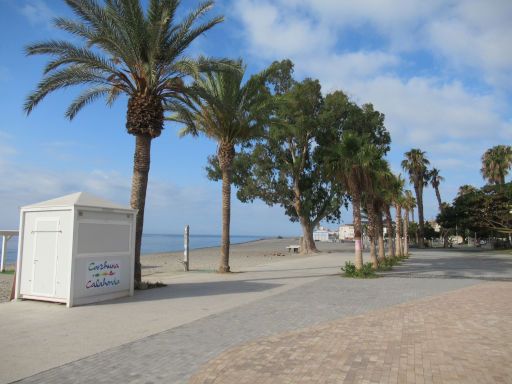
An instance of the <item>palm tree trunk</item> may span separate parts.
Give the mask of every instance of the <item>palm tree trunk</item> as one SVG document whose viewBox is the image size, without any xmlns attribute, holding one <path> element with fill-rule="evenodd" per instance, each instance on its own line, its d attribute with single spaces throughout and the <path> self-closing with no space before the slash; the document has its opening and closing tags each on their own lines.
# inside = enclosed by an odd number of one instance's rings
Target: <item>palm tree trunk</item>
<svg viewBox="0 0 512 384">
<path fill-rule="evenodd" d="M 222 173 L 222 226 L 221 249 L 221 257 L 218 272 L 223 273 L 230 272 L 229 260 L 230 244 L 230 214 L 231 192 L 232 163 L 235 155 L 234 146 L 229 143 L 220 143 L 218 153 L 219 162 Z"/>
<path fill-rule="evenodd" d="M 383 231 L 383 227 L 382 212 L 378 212 L 380 213 L 377 216 L 377 228 L 378 248 L 378 257 L 380 263 L 382 261 L 386 259 L 385 252 L 384 242 Z"/>
<path fill-rule="evenodd" d="M 407 209 L 405 209 L 404 220 L 404 227 L 403 225 L 404 231 L 404 237 L 403 235 L 404 241 L 404 256 L 408 256 L 409 254 L 409 238 L 408 234 L 409 220 L 409 210 Z"/>
<path fill-rule="evenodd" d="M 135 245 L 134 278 L 136 286 L 141 282 L 141 267 L 140 258 L 143 229 L 146 194 L 148 182 L 148 178 L 150 167 L 151 143 L 152 138 L 148 135 L 136 135 L 131 193 L 130 201 L 131 207 L 137 211 L 136 218 L 135 241 Z"/>
<path fill-rule="evenodd" d="M 395 250 L 393 244 L 393 231 L 392 218 L 389 204 L 387 204 L 385 208 L 386 222 L 387 229 L 388 245 L 388 255 L 390 255 L 390 257 L 395 257 Z"/>
<path fill-rule="evenodd" d="M 423 207 L 423 203 L 422 196 L 423 188 L 421 184 L 418 184 L 414 186 L 417 199 L 418 214 L 419 220 L 419 245 L 418 243 L 419 248 L 424 248 L 424 222 Z"/>
<path fill-rule="evenodd" d="M 412 220 L 410 221 L 415 222 L 414 209 L 414 207 L 411 211 L 411 214 L 412 218 L 411 216 Z"/>
<path fill-rule="evenodd" d="M 375 235 L 377 231 L 376 228 L 376 217 L 375 212 L 373 206 L 370 201 L 366 206 L 368 212 L 368 216 L 369 226 L 368 230 L 370 245 L 370 258 L 373 266 L 376 270 L 378 267 L 378 262 L 376 254 L 376 249 L 375 245 L 376 237 Z"/>
<path fill-rule="evenodd" d="M 396 256 L 399 257 L 403 256 L 402 237 L 402 225 L 401 210 L 401 206 L 397 204 L 395 205 L 396 217 L 395 221 L 396 231 L 395 229 L 396 235 L 396 240 L 395 245 L 396 251 Z"/>
<path fill-rule="evenodd" d="M 354 236 L 355 244 L 354 243 L 355 250 L 355 266 L 357 270 L 361 269 L 363 264 L 362 245 L 362 240 L 361 242 L 362 234 L 361 213 L 361 209 L 360 205 L 361 199 L 360 194 L 357 190 L 356 193 L 353 193 L 353 199 L 352 203 L 353 211 Z"/>
<path fill-rule="evenodd" d="M 440 193 L 439 188 L 437 185 L 435 188 L 436 197 L 438 202 L 439 208 L 440 213 L 442 210 L 442 202 Z"/>
<path fill-rule="evenodd" d="M 231 190 L 231 170 L 222 170 L 222 227 L 221 250 L 221 259 L 218 271 L 222 273 L 230 272 L 229 260 L 230 244 L 230 212 Z"/>
</svg>

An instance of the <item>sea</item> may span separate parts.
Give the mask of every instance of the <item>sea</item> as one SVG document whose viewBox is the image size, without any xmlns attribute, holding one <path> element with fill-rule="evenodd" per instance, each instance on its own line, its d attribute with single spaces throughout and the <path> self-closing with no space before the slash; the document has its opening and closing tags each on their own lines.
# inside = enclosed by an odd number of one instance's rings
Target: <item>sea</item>
<svg viewBox="0 0 512 384">
<path fill-rule="evenodd" d="M 184 238 L 183 234 L 144 234 L 142 240 L 141 252 L 143 256 L 145 254 L 171 252 L 182 251 L 184 248 Z M 220 246 L 221 240 L 221 235 L 197 235 L 191 234 L 189 238 L 189 249 L 196 249 L 210 247 L 216 247 Z M 11 264 L 15 263 L 17 258 L 18 238 L 14 237 L 8 241 L 6 264 Z M 264 236 L 230 236 L 231 244 L 243 243 L 268 238 Z"/>
</svg>

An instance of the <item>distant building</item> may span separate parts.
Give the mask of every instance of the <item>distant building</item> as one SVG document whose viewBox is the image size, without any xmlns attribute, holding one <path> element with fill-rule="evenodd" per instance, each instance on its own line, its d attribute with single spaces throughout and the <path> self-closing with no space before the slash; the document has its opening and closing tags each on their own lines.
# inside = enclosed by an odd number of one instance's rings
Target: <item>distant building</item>
<svg viewBox="0 0 512 384">
<path fill-rule="evenodd" d="M 329 241 L 329 231 L 326 229 L 322 227 L 318 228 L 313 232 L 313 237 L 314 241 Z"/>
<path fill-rule="evenodd" d="M 354 226 L 351 224 L 345 224 L 339 227 L 339 239 L 342 240 L 354 240 Z"/>
</svg>

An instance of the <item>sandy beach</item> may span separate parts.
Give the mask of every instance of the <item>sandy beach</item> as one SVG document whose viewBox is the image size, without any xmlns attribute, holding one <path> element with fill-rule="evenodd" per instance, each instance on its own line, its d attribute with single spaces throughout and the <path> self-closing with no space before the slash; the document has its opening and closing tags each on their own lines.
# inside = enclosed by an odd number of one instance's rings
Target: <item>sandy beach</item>
<svg viewBox="0 0 512 384">
<path fill-rule="evenodd" d="M 305 255 L 286 251 L 287 245 L 299 245 L 299 237 L 294 238 L 268 239 L 253 241 L 241 244 L 232 244 L 230 248 L 230 265 L 233 272 L 243 271 L 244 268 L 273 263 L 279 261 L 310 257 L 315 255 Z M 162 253 L 148 254 L 141 256 L 143 280 L 153 282 L 165 280 L 185 274 L 182 263 L 183 257 L 183 251 Z M 190 273 L 213 273 L 217 269 L 220 258 L 220 247 L 190 249 L 189 262 Z M 0 302 L 9 301 L 13 278 L 13 274 L 0 274 Z M 348 252 L 352 249 L 350 244 L 321 242 L 316 242 L 319 252 Z M 11 264 L 8 268 L 15 268 Z"/>
<path fill-rule="evenodd" d="M 303 255 L 298 253 L 288 252 L 286 248 L 289 245 L 299 245 L 299 237 L 295 238 L 284 238 L 280 239 L 276 238 L 253 241 L 241 244 L 232 244 L 230 248 L 230 264 L 232 272 L 242 271 L 244 268 L 273 263 L 278 261 L 295 259 L 300 258 L 311 257 L 311 255 Z M 181 261 L 183 260 L 183 251 L 178 252 L 150 254 L 141 257 L 143 278 L 150 281 L 156 281 L 161 277 L 167 277 L 184 273 Z M 189 259 L 189 267 L 191 272 L 213 272 L 218 268 L 220 257 L 220 248 L 217 247 L 190 250 Z M 338 243 L 317 242 L 317 246 L 320 252 L 338 252 L 349 250 L 348 244 Z"/>
</svg>

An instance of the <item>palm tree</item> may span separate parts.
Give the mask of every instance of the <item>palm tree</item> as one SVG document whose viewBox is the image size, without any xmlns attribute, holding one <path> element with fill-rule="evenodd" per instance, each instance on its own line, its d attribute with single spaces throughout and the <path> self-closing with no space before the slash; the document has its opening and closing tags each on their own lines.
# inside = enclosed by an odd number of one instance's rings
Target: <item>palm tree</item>
<svg viewBox="0 0 512 384">
<path fill-rule="evenodd" d="M 393 242 L 393 228 L 391 212 L 391 203 L 387 201 L 386 200 L 384 207 L 384 212 L 386 219 L 386 225 L 388 244 L 387 254 L 391 257 L 395 257 L 395 248 Z"/>
<path fill-rule="evenodd" d="M 439 211 L 443 210 L 442 209 L 442 202 L 440 193 L 439 188 L 440 182 L 444 181 L 444 176 L 443 178 L 440 174 L 440 170 L 434 167 L 433 169 L 429 171 L 429 175 L 428 177 L 430 181 L 431 185 L 434 189 L 436 194 L 437 202 L 438 200 Z"/>
<path fill-rule="evenodd" d="M 481 172 L 484 178 L 488 180 L 489 183 L 502 185 L 505 184 L 505 177 L 507 176 L 512 165 L 512 147 L 505 145 L 498 145 L 487 150 L 482 157 L 482 165 Z"/>
<path fill-rule="evenodd" d="M 405 190 L 403 196 L 402 204 L 405 211 L 404 216 L 404 222 L 403 226 L 404 232 L 404 254 L 406 257 L 409 253 L 409 238 L 408 234 L 409 226 L 409 212 L 414 209 L 416 205 L 416 201 L 411 191 L 409 190 Z"/>
<path fill-rule="evenodd" d="M 246 142 L 260 134 L 262 112 L 267 104 L 264 84 L 261 76 L 255 76 L 242 85 L 245 69 L 241 61 L 233 62 L 233 70 L 218 72 L 209 72 L 199 77 L 192 86 L 191 97 L 186 101 L 169 103 L 168 108 L 176 113 L 168 119 L 186 125 L 180 135 L 191 134 L 197 136 L 200 132 L 218 142 L 217 156 L 222 176 L 222 226 L 221 259 L 218 272 L 229 272 L 230 224 L 232 169 L 233 161 L 236 156 L 235 145 Z"/>
<path fill-rule="evenodd" d="M 56 27 L 73 35 L 78 40 L 51 40 L 30 45 L 25 49 L 28 55 L 46 54 L 52 56 L 52 60 L 46 66 L 42 80 L 34 91 L 27 98 L 24 108 L 28 115 L 37 104 L 53 91 L 73 86 L 85 86 L 84 90 L 69 106 L 65 114 L 71 121 L 86 104 L 103 97 L 109 107 L 122 94 L 128 97 L 126 128 L 129 133 L 135 136 L 135 151 L 130 204 L 137 212 L 135 248 L 135 283 L 139 283 L 141 279 L 140 251 L 143 227 L 146 194 L 150 164 L 151 141 L 162 133 L 164 121 L 164 102 L 182 97 L 184 92 L 184 78 L 191 75 L 197 76 L 200 71 L 212 67 L 215 63 L 211 60 L 202 58 L 193 60 L 185 56 L 185 51 L 196 38 L 222 21 L 223 17 L 216 17 L 204 22 L 199 21 L 213 7 L 213 1 L 205 1 L 178 24 L 175 17 L 180 0 L 150 0 L 146 13 L 138 0 L 108 0 L 102 5 L 90 0 L 65 0 L 78 19 L 59 18 L 55 20 Z"/>
<path fill-rule="evenodd" d="M 383 200 L 383 212 L 386 219 L 386 223 L 387 239 L 388 242 L 387 247 L 387 254 L 391 257 L 395 257 L 395 250 L 393 236 L 393 225 L 391 213 L 391 207 L 393 204 L 393 190 L 394 176 L 391 172 L 388 178 L 387 176 L 381 185 L 382 189 L 381 195 Z"/>
<path fill-rule="evenodd" d="M 343 133 L 340 142 L 335 146 L 329 158 L 329 162 L 334 173 L 338 180 L 345 185 L 352 200 L 355 248 L 355 266 L 357 270 L 361 269 L 363 264 L 362 247 L 362 234 L 361 207 L 362 197 L 366 187 L 370 184 L 370 171 L 372 166 L 376 160 L 381 158 L 381 151 L 374 145 L 370 143 L 369 137 L 348 131 Z"/>
<path fill-rule="evenodd" d="M 416 196 L 418 208 L 419 224 L 419 236 L 420 238 L 419 247 L 423 249 L 424 245 L 423 239 L 424 235 L 423 195 L 423 187 L 427 185 L 428 181 L 428 172 L 427 168 L 430 163 L 425 156 L 425 152 L 418 149 L 412 149 L 405 153 L 405 160 L 403 160 L 401 164 L 403 169 L 408 172 L 411 183 L 413 184 Z"/>
<path fill-rule="evenodd" d="M 404 179 L 399 175 L 395 177 L 392 188 L 393 194 L 393 202 L 395 210 L 395 238 L 396 236 L 395 245 L 395 255 L 398 257 L 404 256 L 404 250 L 402 238 L 403 234 L 402 210 L 403 202 L 403 195 Z"/>
<path fill-rule="evenodd" d="M 370 194 L 364 193 L 362 201 L 366 210 L 368 221 L 368 232 L 370 255 L 370 259 L 374 268 L 378 268 L 378 261 L 377 257 L 376 252 L 375 242 L 377 238 L 377 215 L 374 208 L 373 202 L 373 198 Z"/>
<path fill-rule="evenodd" d="M 368 171 L 368 183 L 365 189 L 365 204 L 369 222 L 370 246 L 370 257 L 375 268 L 378 268 L 378 262 L 385 259 L 382 216 L 384 205 L 384 197 L 385 193 L 384 189 L 391 175 L 388 162 L 380 158 L 376 158 Z M 378 260 L 376 256 L 375 241 L 377 241 L 378 249 Z"/>
</svg>

